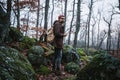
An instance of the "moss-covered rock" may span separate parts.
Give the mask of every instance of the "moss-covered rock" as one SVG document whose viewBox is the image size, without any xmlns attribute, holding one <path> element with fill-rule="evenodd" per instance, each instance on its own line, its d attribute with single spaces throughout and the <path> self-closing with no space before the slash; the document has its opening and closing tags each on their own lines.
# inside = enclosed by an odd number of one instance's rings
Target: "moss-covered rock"
<svg viewBox="0 0 120 80">
<path fill-rule="evenodd" d="M 90 54 L 89 56 L 85 53 L 85 49 L 83 48 L 77 48 L 77 52 L 80 58 L 81 63 L 89 63 L 92 59 L 92 56 Z M 84 64 L 84 65 L 85 65 L 86 64 Z"/>
<path fill-rule="evenodd" d="M 28 48 L 28 49 L 35 45 L 36 43 L 36 39 L 35 38 L 31 38 L 27 36 L 24 36 L 22 41 L 21 41 L 19 45 L 20 45 L 20 48 L 23 49 Z"/>
<path fill-rule="evenodd" d="M 75 62 L 79 63 L 80 61 L 80 57 L 77 52 L 76 49 L 75 50 L 72 46 L 68 45 L 66 46 L 65 46 L 63 50 L 63 54 L 62 61 L 65 63 L 71 62 Z"/>
<path fill-rule="evenodd" d="M 81 56 L 81 62 L 84 61 L 87 63 L 89 63 L 92 59 L 94 57 L 90 56 L 86 56 L 88 55 L 84 56 Z"/>
<path fill-rule="evenodd" d="M 44 49 L 40 46 L 33 46 L 33 47 L 29 49 L 27 54 L 28 56 L 28 60 L 32 63 L 30 64 L 41 66 L 39 65 L 44 64 L 44 61 L 45 59 L 43 55 L 44 55 Z"/>
<path fill-rule="evenodd" d="M 10 27 L 9 36 L 9 40 L 14 41 L 22 41 L 23 39 L 23 35 L 18 29 L 14 27 Z"/>
<path fill-rule="evenodd" d="M 78 73 L 77 78 L 76 80 L 120 80 L 120 75 L 119 77 L 120 73 L 120 60 L 116 58 L 115 58 L 110 55 L 106 53 L 103 53 L 95 55 L 92 61 L 87 65 Z"/>
<path fill-rule="evenodd" d="M 96 51 L 92 54 L 91 55 L 93 56 L 97 54 L 106 53 L 106 51 L 104 50 L 98 50 Z"/>
<path fill-rule="evenodd" d="M 35 73 L 31 65 L 27 59 L 15 49 L 6 47 L 0 47 L 0 80 L 36 80 L 35 77 Z"/>
<path fill-rule="evenodd" d="M 80 69 L 79 65 L 73 62 L 69 62 L 71 63 L 67 63 L 65 66 L 65 71 L 67 71 L 69 73 L 73 74 L 77 74 Z"/>
</svg>

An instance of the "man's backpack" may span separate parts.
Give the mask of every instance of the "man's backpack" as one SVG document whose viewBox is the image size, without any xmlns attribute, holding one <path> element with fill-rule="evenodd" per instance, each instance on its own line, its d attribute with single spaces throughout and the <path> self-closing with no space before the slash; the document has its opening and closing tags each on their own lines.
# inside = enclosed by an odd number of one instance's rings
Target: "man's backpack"
<svg viewBox="0 0 120 80">
<path fill-rule="evenodd" d="M 49 29 L 48 28 L 47 37 L 47 42 L 48 42 L 52 43 L 54 39 L 54 26 L 57 21 L 58 23 L 58 20 L 55 20 L 52 27 Z"/>
</svg>

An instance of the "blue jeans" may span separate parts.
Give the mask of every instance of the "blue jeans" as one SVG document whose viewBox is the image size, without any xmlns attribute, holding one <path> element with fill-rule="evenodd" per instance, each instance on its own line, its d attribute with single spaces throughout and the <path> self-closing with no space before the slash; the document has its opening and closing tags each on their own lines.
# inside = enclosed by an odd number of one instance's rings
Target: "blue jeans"
<svg viewBox="0 0 120 80">
<path fill-rule="evenodd" d="M 56 70 L 60 71 L 61 70 L 61 66 L 62 54 L 62 49 L 58 48 L 55 48 L 55 51 L 53 59 L 53 69 Z"/>
</svg>

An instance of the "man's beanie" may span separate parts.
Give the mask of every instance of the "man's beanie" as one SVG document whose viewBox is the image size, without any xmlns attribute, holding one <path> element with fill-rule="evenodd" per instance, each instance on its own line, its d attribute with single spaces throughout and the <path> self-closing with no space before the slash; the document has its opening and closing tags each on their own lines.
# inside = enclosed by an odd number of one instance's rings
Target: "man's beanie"
<svg viewBox="0 0 120 80">
<path fill-rule="evenodd" d="M 59 14 L 58 19 L 65 18 L 65 16 L 64 15 L 60 15 Z"/>
</svg>

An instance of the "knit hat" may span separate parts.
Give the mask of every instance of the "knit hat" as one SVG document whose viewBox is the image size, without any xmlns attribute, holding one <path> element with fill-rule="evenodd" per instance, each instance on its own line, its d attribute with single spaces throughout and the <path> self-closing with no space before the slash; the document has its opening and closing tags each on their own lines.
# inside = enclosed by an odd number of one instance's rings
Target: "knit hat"
<svg viewBox="0 0 120 80">
<path fill-rule="evenodd" d="M 65 16 L 64 15 L 60 15 L 59 14 L 58 19 L 65 18 Z"/>
</svg>

